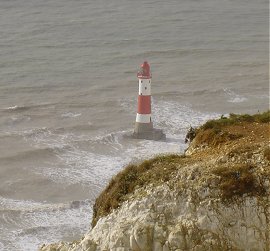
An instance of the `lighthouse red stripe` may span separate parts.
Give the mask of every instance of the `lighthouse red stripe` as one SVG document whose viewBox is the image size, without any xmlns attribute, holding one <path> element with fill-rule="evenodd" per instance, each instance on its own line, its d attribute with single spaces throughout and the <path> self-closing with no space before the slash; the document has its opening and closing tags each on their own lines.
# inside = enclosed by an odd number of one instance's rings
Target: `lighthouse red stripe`
<svg viewBox="0 0 270 251">
<path fill-rule="evenodd" d="M 151 97 L 150 95 L 146 96 L 140 95 L 138 97 L 138 108 L 137 112 L 140 114 L 151 114 Z"/>
</svg>

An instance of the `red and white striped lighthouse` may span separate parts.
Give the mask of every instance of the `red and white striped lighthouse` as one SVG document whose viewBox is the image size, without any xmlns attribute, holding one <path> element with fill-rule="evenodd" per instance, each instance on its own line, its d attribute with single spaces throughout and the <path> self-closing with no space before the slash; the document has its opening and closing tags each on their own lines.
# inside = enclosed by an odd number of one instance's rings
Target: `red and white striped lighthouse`
<svg viewBox="0 0 270 251">
<path fill-rule="evenodd" d="M 151 82 L 152 74 L 151 76 L 150 66 L 146 60 L 141 66 L 141 67 L 137 75 L 139 83 L 138 101 L 138 105 L 135 125 L 134 136 L 137 138 L 153 139 L 157 140 L 165 137 L 165 134 L 161 131 L 163 130 L 154 129 L 151 114 Z"/>
<path fill-rule="evenodd" d="M 143 133 L 151 131 L 153 129 L 153 125 L 151 117 L 151 75 L 150 68 L 149 64 L 145 61 L 141 66 L 140 70 L 137 75 L 139 82 L 138 103 L 138 104 L 135 127 L 135 133 Z"/>
</svg>

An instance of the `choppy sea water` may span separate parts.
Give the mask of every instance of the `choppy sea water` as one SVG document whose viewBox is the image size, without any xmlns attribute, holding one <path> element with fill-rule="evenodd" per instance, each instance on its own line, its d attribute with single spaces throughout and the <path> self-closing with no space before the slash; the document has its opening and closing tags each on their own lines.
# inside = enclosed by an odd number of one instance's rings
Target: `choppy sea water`
<svg viewBox="0 0 270 251">
<path fill-rule="evenodd" d="M 211 118 L 232 112 L 243 113 L 254 113 L 266 110 L 269 102 L 268 57 L 268 1 L 260 0 L 255 2 L 250 0 L 224 1 L 205 0 L 161 1 L 125 1 L 121 0 L 107 1 L 88 1 L 0 0 L 0 250 L 36 250 L 41 243 L 77 239 L 89 228 L 91 219 L 91 208 L 97 195 L 104 187 L 110 178 L 128 163 L 165 152 L 183 152 L 186 147 L 184 140 L 185 134 L 190 125 L 196 126 Z M 167 136 L 166 142 L 132 140 L 125 137 L 133 128 L 136 112 L 137 85 L 136 72 L 138 67 L 144 60 L 148 60 L 152 68 L 153 119 L 155 127 L 164 129 Z"/>
</svg>

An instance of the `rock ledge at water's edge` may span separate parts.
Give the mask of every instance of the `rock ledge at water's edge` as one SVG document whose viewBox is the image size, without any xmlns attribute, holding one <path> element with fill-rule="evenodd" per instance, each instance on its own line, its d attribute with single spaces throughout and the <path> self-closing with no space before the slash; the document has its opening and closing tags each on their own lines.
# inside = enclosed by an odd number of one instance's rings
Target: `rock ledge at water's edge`
<svg viewBox="0 0 270 251">
<path fill-rule="evenodd" d="M 158 251 L 181 250 L 203 251 L 210 250 L 254 250 L 270 251 L 270 159 L 269 136 L 269 111 L 262 120 L 258 119 L 258 115 L 245 117 L 236 115 L 216 121 L 211 121 L 196 130 L 196 136 L 192 141 L 185 155 L 176 155 L 160 156 L 137 165 L 132 165 L 115 177 L 97 200 L 94 207 L 93 228 L 80 240 L 70 243 L 64 242 L 42 246 L 39 251 L 87 251 L 110 250 L 119 251 L 132 250 L 141 251 L 154 250 Z"/>
</svg>

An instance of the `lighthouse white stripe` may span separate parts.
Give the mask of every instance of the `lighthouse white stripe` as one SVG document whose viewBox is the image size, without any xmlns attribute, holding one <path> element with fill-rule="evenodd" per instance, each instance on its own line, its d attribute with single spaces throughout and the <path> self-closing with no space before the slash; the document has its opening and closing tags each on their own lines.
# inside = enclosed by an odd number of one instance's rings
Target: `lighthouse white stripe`
<svg viewBox="0 0 270 251">
<path fill-rule="evenodd" d="M 150 123 L 151 121 L 151 114 L 141 114 L 137 113 L 136 118 L 136 122 L 143 123 Z"/>
<path fill-rule="evenodd" d="M 149 79 L 143 79 L 145 80 L 139 79 L 139 95 L 151 95 L 151 80 Z"/>
</svg>

